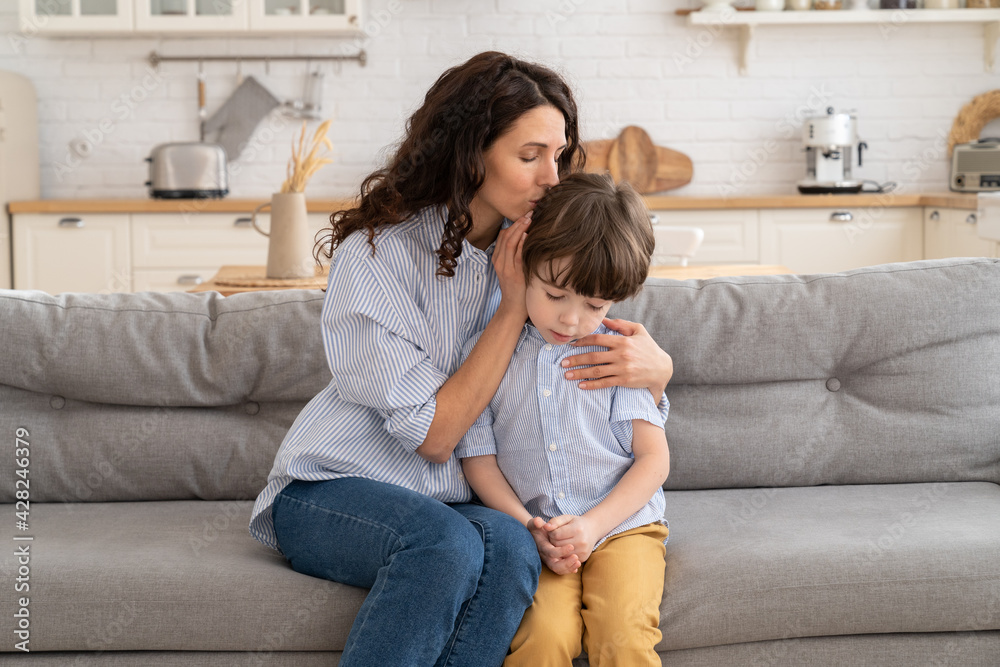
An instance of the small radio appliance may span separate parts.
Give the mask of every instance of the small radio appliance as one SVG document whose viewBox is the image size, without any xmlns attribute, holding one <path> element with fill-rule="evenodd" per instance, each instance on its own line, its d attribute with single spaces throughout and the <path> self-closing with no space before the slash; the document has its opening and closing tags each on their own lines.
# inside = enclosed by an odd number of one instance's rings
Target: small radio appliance
<svg viewBox="0 0 1000 667">
<path fill-rule="evenodd" d="M 959 192 L 987 192 L 1000 191 L 1000 138 L 988 138 L 973 142 L 955 145 L 953 149 L 950 182 L 950 189 Z"/>
</svg>

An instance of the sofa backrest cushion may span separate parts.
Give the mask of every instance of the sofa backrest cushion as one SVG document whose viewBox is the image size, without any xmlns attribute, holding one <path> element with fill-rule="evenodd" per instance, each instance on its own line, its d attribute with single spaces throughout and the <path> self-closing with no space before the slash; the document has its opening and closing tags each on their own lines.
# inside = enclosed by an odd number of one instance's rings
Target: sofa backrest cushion
<svg viewBox="0 0 1000 667">
<path fill-rule="evenodd" d="M 973 258 L 892 264 L 827 275 L 720 278 L 704 281 L 650 280 L 638 297 L 615 308 L 610 315 L 641 322 L 673 359 L 675 371 L 667 391 L 671 406 L 666 432 L 671 452 L 671 471 L 666 488 L 687 489 L 985 480 L 1000 483 L 1000 259 Z"/>
<path fill-rule="evenodd" d="M 962 259 L 887 265 L 831 275 L 720 278 L 704 281 L 650 280 L 637 298 L 616 306 L 611 315 L 641 322 L 674 359 L 675 372 L 667 391 L 672 405 L 666 428 L 673 461 L 667 488 L 688 489 L 977 480 L 1000 481 L 1000 259 Z M 0 291 L 0 431 L 13 450 L 17 428 L 27 430 L 30 453 L 30 498 L 36 501 L 206 499 L 251 499 L 262 489 L 280 442 L 305 403 L 330 381 L 318 329 L 323 293 L 294 290 L 250 293 L 223 298 L 215 294 L 66 294 L 54 297 L 38 292 Z M 0 502 L 15 499 L 15 474 L 0 478 Z"/>
<path fill-rule="evenodd" d="M 291 290 L 250 293 L 224 298 L 215 293 L 64 294 L 56 297 L 39 292 L 0 290 L 0 428 L 12 446 L 17 428 L 27 431 L 30 453 L 30 498 L 37 501 L 203 499 L 246 499 L 255 497 L 264 485 L 280 441 L 303 406 L 331 380 L 320 339 L 319 321 L 323 292 Z M 0 481 L 0 499 L 9 502 L 15 497 L 13 474 Z"/>
</svg>

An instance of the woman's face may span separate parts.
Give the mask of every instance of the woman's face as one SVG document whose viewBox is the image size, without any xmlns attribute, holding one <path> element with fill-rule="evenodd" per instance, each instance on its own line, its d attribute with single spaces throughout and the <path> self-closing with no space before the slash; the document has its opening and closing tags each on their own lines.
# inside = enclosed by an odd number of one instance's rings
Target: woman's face
<svg viewBox="0 0 1000 667">
<path fill-rule="evenodd" d="M 562 113 L 553 106 L 539 106 L 523 114 L 506 133 L 499 137 L 484 154 L 486 173 L 485 181 L 471 203 L 474 224 L 478 229 L 498 227 L 502 217 L 515 220 L 534 208 L 537 201 L 552 187 L 558 183 L 558 167 L 557 160 L 566 146 L 565 122 Z"/>
</svg>

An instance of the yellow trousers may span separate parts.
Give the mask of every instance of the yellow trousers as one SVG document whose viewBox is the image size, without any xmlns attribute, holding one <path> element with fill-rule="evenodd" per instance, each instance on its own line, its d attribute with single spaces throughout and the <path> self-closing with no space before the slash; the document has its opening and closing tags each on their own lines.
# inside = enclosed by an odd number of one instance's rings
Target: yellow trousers
<svg viewBox="0 0 1000 667">
<path fill-rule="evenodd" d="M 665 568 L 665 548 L 663 543 L 669 532 L 663 524 L 649 524 L 613 536 L 601 544 L 575 574 L 558 575 L 543 566 L 538 588 L 531 606 L 526 612 L 512 642 L 511 652 L 504 663 L 505 667 L 568 667 L 584 648 L 593 667 L 661 666 L 661 661 L 653 648 L 663 637 L 658 627 Z"/>
</svg>

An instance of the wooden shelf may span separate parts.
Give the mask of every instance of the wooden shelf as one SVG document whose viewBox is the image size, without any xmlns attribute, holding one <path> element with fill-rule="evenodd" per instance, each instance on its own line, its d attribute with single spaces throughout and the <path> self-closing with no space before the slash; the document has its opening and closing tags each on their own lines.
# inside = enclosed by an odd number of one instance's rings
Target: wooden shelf
<svg viewBox="0 0 1000 667">
<path fill-rule="evenodd" d="M 719 11 L 697 11 L 687 14 L 688 25 L 734 28 L 739 31 L 740 48 L 739 63 L 740 73 L 745 75 L 749 67 L 749 58 L 755 30 L 758 26 L 874 24 L 893 29 L 909 24 L 972 23 L 984 23 L 984 66 L 987 72 L 995 72 L 995 56 L 997 41 L 1000 36 L 1000 9 L 902 9 L 870 10 L 748 11 L 737 8 L 729 8 Z"/>
</svg>

